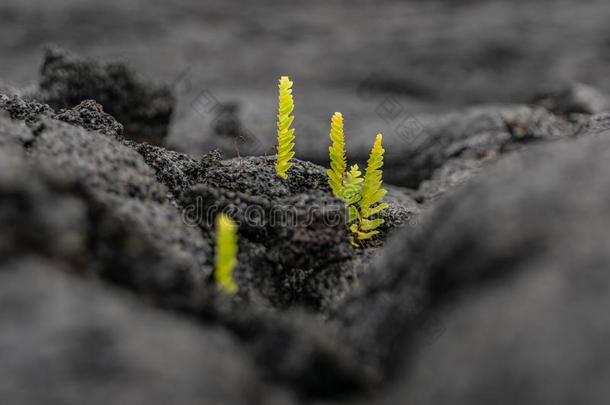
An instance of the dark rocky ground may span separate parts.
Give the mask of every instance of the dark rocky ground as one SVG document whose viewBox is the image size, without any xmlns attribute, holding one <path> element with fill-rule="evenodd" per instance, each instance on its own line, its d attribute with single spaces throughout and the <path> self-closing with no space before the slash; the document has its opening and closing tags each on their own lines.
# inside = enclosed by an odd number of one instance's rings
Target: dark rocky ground
<svg viewBox="0 0 610 405">
<path fill-rule="evenodd" d="M 348 11 L 333 3 L 310 3 L 318 19 L 297 18 L 286 8 L 264 2 L 239 8 L 222 3 L 181 0 L 173 3 L 68 1 L 0 4 L 0 13 L 9 21 L 0 28 L 17 40 L 5 49 L 12 62 L 0 66 L 5 82 L 0 85 L 0 326 L 0 402 L 12 404 L 196 404 L 372 404 L 608 403 L 610 371 L 609 275 L 610 177 L 610 88 L 605 73 L 606 3 L 546 2 L 383 2 L 383 7 L 363 2 Z M 359 250 L 351 248 L 340 203 L 331 196 L 325 179 L 326 122 L 333 110 L 345 111 L 350 160 L 364 161 L 375 131 L 384 131 L 388 211 L 381 238 Z M 299 151 L 288 181 L 279 180 L 273 169 L 274 80 L 288 69 L 295 80 L 297 126 L 308 134 L 298 137 Z M 234 273 L 240 290 L 235 300 L 218 293 L 212 279 L 214 229 L 205 214 L 227 208 L 239 222 L 239 264 Z M 28 55 L 41 38 L 63 42 L 86 56 L 55 47 Z M 268 219 L 278 213 L 295 219 L 296 226 L 282 226 Z M 329 28 L 340 13 L 345 30 L 356 27 L 369 36 Z M 200 57 L 205 69 L 176 76 Z M 137 69 L 111 60 L 119 55 L 131 60 Z M 388 108 L 388 98 L 416 116 Z M 173 31 L 156 24 L 161 15 L 168 25 L 180 21 Z M 394 127 L 399 117 L 409 117 L 408 127 Z M 24 30 L 22 22 L 38 22 L 37 30 Z M 328 47 L 311 49 L 323 37 Z M 71 21 L 70 33 L 56 28 Z M 562 50 L 553 50 L 561 31 Z"/>
</svg>

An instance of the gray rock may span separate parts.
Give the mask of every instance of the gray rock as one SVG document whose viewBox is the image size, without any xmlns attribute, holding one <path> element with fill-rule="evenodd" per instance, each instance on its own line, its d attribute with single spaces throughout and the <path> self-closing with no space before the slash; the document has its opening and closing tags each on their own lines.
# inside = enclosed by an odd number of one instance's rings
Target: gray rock
<svg viewBox="0 0 610 405">
<path fill-rule="evenodd" d="M 34 135 L 29 127 L 24 122 L 16 120 L 12 120 L 9 113 L 3 110 L 0 110 L 0 146 L 5 147 L 3 146 L 12 145 L 21 147 L 34 141 Z"/>
<path fill-rule="evenodd" d="M 117 283 L 131 288 L 160 303 L 170 302 L 198 291 L 210 289 L 213 257 L 211 246 L 197 229 L 186 225 L 174 207 L 167 204 L 114 197 L 108 197 L 103 199 L 93 199 L 89 201 L 91 225 L 94 231 L 91 236 L 92 249 L 96 257 L 101 263 L 100 274 Z"/>
<path fill-rule="evenodd" d="M 181 193 L 186 192 L 192 186 L 200 182 L 206 171 L 209 167 L 217 164 L 220 160 L 220 154 L 215 151 L 211 151 L 200 159 L 196 159 L 186 154 L 143 143 L 129 143 L 129 146 L 133 148 L 141 154 L 145 161 L 154 171 L 159 182 L 164 185 L 170 190 L 174 197 L 179 197 Z"/>
<path fill-rule="evenodd" d="M 153 172 L 138 153 L 113 139 L 53 120 L 42 120 L 42 127 L 38 137 L 32 149 L 32 157 L 38 162 L 41 167 L 50 173 L 62 178 L 70 178 L 83 184 L 89 193 L 100 195 L 105 194 L 161 202 L 166 198 L 167 189 L 157 182 Z"/>
<path fill-rule="evenodd" d="M 196 228 L 187 226 L 178 210 L 167 201 L 168 190 L 157 181 L 153 171 L 144 161 L 141 155 L 112 138 L 52 120 L 42 120 L 43 128 L 32 149 L 31 155 L 46 176 L 72 180 L 81 186 L 89 207 L 89 217 L 93 226 L 91 240 L 96 258 L 102 262 L 99 272 L 113 280 L 161 299 L 171 299 L 172 294 L 179 296 L 205 286 L 207 277 L 211 272 L 211 247 Z"/>
<path fill-rule="evenodd" d="M 446 159 L 432 173 L 431 177 L 419 183 L 418 191 L 413 195 L 417 200 L 424 203 L 435 201 L 448 191 L 471 180 L 478 173 L 485 172 L 484 168 L 506 154 L 526 149 L 536 143 L 553 141 L 564 138 L 583 136 L 594 136 L 607 130 L 610 126 L 607 113 L 600 113 L 590 116 L 594 109 L 587 110 L 587 114 L 582 113 L 575 107 L 571 110 L 557 111 L 557 114 L 565 114 L 564 118 L 550 114 L 546 110 L 538 108 L 524 108 L 505 111 L 501 113 L 505 126 L 506 134 L 493 142 L 480 144 L 481 140 L 486 139 L 486 135 L 480 133 L 478 128 L 485 129 L 485 116 L 478 118 L 472 122 L 474 128 L 472 137 L 464 133 L 465 138 L 463 142 L 453 142 L 448 150 L 453 150 L 446 154 Z M 575 86 L 573 91 L 579 93 L 594 90 Z M 555 98 L 541 100 L 542 104 L 549 108 L 545 103 Z"/>
<path fill-rule="evenodd" d="M 240 225 L 240 237 L 251 242 L 243 247 L 249 249 L 255 256 L 243 262 L 244 279 L 262 288 L 259 292 L 276 305 L 283 307 L 301 302 L 318 307 L 310 293 L 320 298 L 320 293 L 306 285 L 311 277 L 317 278 L 319 273 L 329 274 L 327 267 L 333 268 L 337 275 L 329 279 L 327 293 L 332 289 L 330 280 L 335 280 L 340 289 L 348 282 L 340 275 L 345 272 L 349 280 L 355 279 L 355 273 L 351 271 L 351 260 L 361 261 L 360 251 L 349 246 L 349 234 L 345 221 L 345 208 L 343 203 L 331 196 L 324 168 L 296 159 L 286 182 L 275 173 L 273 157 L 252 157 L 242 159 L 233 159 L 210 165 L 200 176 L 200 183 L 182 194 L 181 203 L 190 222 L 198 224 L 206 234 L 210 234 L 215 215 L 219 212 L 228 212 Z M 381 230 L 384 238 L 419 213 L 419 208 L 412 198 L 401 190 L 395 188 L 386 198 L 391 207 L 383 214 L 386 222 Z M 274 280 L 272 289 L 268 291 L 270 280 Z M 377 239 L 371 246 L 380 245 Z M 319 279 L 314 283 L 319 286 Z"/>
<path fill-rule="evenodd" d="M 596 114 L 592 116 L 580 126 L 577 135 L 592 136 L 606 136 L 610 128 L 610 113 L 606 112 L 607 113 L 602 113 Z"/>
<path fill-rule="evenodd" d="M 410 222 L 418 218 L 422 210 L 421 206 L 417 200 L 418 196 L 413 190 L 405 188 L 384 184 L 383 186 L 388 192 L 383 199 L 390 207 L 380 213 L 380 218 L 384 219 L 384 224 L 379 228 L 380 232 L 380 237 L 384 240 Z"/>
<path fill-rule="evenodd" d="M 295 229 L 270 228 L 277 244 L 265 244 L 253 237 L 240 237 L 239 266 L 236 275 L 246 301 L 233 301 L 216 293 L 211 276 L 211 245 L 214 235 L 210 228 L 187 226 L 177 207 L 186 211 L 187 205 L 174 205 L 173 196 L 156 179 L 166 182 L 175 192 L 203 186 L 216 193 L 213 200 L 222 203 L 222 195 L 233 195 L 226 201 L 235 203 L 240 187 L 251 193 L 260 190 L 266 198 L 243 193 L 244 201 L 265 199 L 273 203 L 297 203 L 301 208 L 330 198 L 325 181 L 324 169 L 308 163 L 298 163 L 291 182 L 281 183 L 273 171 L 273 162 L 260 158 L 222 162 L 213 155 L 198 161 L 158 148 L 139 145 L 63 123 L 51 118 L 40 117 L 32 120 L 38 136 L 29 147 L 33 166 L 46 181 L 66 181 L 74 186 L 69 192 L 86 207 L 86 219 L 81 221 L 86 230 L 86 247 L 80 263 L 69 268 L 92 271 L 117 285 L 126 287 L 158 305 L 189 314 L 203 323 L 221 325 L 238 336 L 265 375 L 306 395 L 335 396 L 360 390 L 368 385 L 369 377 L 353 360 L 350 348 L 341 346 L 341 334 L 326 328 L 315 316 L 301 309 L 287 310 L 287 306 L 326 307 L 343 297 L 355 277 L 351 269 L 351 260 L 362 261 L 347 244 L 345 231 L 320 233 L 325 227 L 324 222 L 313 222 L 319 226 Z M 326 289 L 314 290 L 320 278 L 303 276 L 315 274 L 314 270 L 333 272 L 335 280 Z M 340 262 L 334 262 L 312 246 L 330 246 L 333 250 L 342 249 L 347 256 Z M 304 260 L 323 262 L 325 267 L 300 269 L 294 267 Z M 313 258 L 295 253 L 310 245 L 308 252 L 314 252 Z M 254 174 L 261 166 L 269 167 L 258 177 Z M 290 254 L 292 241 L 300 248 Z M 331 245 L 338 236 L 343 243 Z M 239 179 L 242 172 L 249 183 Z M 260 292 L 276 292 L 266 296 Z M 205 185 L 206 180 L 216 186 Z M 190 186 L 203 181 L 201 186 Z"/>
<path fill-rule="evenodd" d="M 568 83 L 570 84 L 557 85 L 552 88 L 538 94 L 533 98 L 533 102 L 558 115 L 585 114 L 591 115 L 610 111 L 610 99 L 608 95 L 593 87 L 580 83 Z"/>
<path fill-rule="evenodd" d="M 112 136 L 118 139 L 122 139 L 121 135 L 123 131 L 122 125 L 116 121 L 113 117 L 103 111 L 102 107 L 93 100 L 86 100 L 77 106 L 71 109 L 63 109 L 56 113 L 53 109 L 46 104 L 42 104 L 37 101 L 23 99 L 15 95 L 0 94 L 0 109 L 8 113 L 12 119 L 24 121 L 36 134 L 40 129 L 40 121 L 45 118 L 53 118 L 92 131 L 98 131 L 102 134 Z M 33 135 L 31 138 L 23 141 L 24 145 L 33 142 Z"/>
<path fill-rule="evenodd" d="M 533 108 L 522 106 L 491 106 L 471 109 L 438 117 L 429 117 L 422 122 L 424 129 L 408 143 L 404 142 L 386 146 L 387 153 L 385 169 L 387 182 L 415 188 L 422 181 L 430 178 L 434 171 L 450 160 L 456 158 L 483 161 L 513 150 L 524 148 L 533 142 L 544 142 L 572 136 L 576 129 L 571 123 L 560 117 L 556 116 L 541 108 Z"/>
<path fill-rule="evenodd" d="M 467 159 L 457 158 L 451 159 L 446 162 L 439 168 L 434 171 L 431 178 L 423 181 L 420 185 L 415 196 L 417 200 L 425 204 L 434 202 L 440 198 L 449 191 L 472 180 L 477 174 L 484 171 L 485 166 L 494 162 L 495 156 L 484 159 L 475 159 L 471 158 Z"/>
<path fill-rule="evenodd" d="M 432 182 L 419 195 L 420 200 L 435 199 L 452 183 L 446 177 L 469 177 L 466 171 L 460 170 L 454 175 L 441 175 L 434 173 L 450 161 L 452 166 L 473 167 L 512 151 L 527 148 L 533 143 L 546 142 L 573 136 L 587 116 L 582 114 L 578 117 L 552 113 L 542 106 L 512 105 L 483 105 L 453 112 L 410 115 L 404 125 L 385 134 L 383 141 L 385 150 L 384 179 L 387 183 L 416 189 L 426 180 Z M 328 147 L 327 123 L 323 121 L 318 123 L 323 129 L 323 136 L 309 134 L 297 125 L 297 133 L 307 133 L 307 137 L 297 138 L 297 158 L 324 166 L 328 165 Z M 348 160 L 365 168 L 373 138 L 370 131 L 350 131 L 350 119 L 346 116 Z M 229 155 L 235 154 L 234 140 L 216 136 L 209 130 L 197 134 L 197 146 L 183 147 L 179 150 L 194 150 L 199 151 L 216 148 Z M 270 135 L 259 134 L 260 142 L 240 144 L 240 154 L 245 155 L 266 153 L 273 154 L 274 138 Z M 196 128 L 190 128 L 190 137 Z M 297 113 L 297 122 L 301 118 Z"/>
<path fill-rule="evenodd" d="M 104 112 L 102 106 L 93 100 L 86 100 L 71 109 L 62 109 L 56 114 L 54 118 L 91 131 L 99 131 L 103 134 L 113 136 L 122 140 L 123 126 L 119 123 L 110 115 Z"/>
<path fill-rule="evenodd" d="M 186 320 L 148 308 L 133 298 L 92 280 L 83 280 L 62 273 L 63 269 L 49 262 L 32 259 L 24 259 L 1 266 L 0 271 L 0 327 L 3 332 L 0 338 L 0 354 L 5 375 L 0 382 L 0 395 L 6 403 L 21 404 L 61 403 L 66 404 L 137 404 L 264 404 L 282 399 L 282 403 L 292 403 L 290 396 L 278 390 L 269 388 L 262 382 L 247 355 L 226 333 L 203 329 Z"/>
<path fill-rule="evenodd" d="M 239 337 L 264 374 L 306 395 L 335 396 L 366 389 L 378 377 L 358 364 L 350 346 L 344 343 L 342 333 L 329 327 L 310 312 L 327 314 L 341 302 L 366 271 L 376 249 L 355 250 L 349 246 L 347 231 L 341 222 L 327 222 L 326 211 L 343 205 L 330 196 L 324 167 L 296 160 L 288 181 L 281 181 L 275 173 L 273 158 L 251 158 L 222 161 L 213 153 L 197 161 L 185 155 L 120 139 L 115 122 L 93 103 L 85 103 L 69 112 L 38 114 L 38 105 L 14 99 L 22 114 L 15 117 L 30 120 L 30 127 L 5 119 L 11 135 L 5 139 L 23 155 L 23 148 L 27 147 L 32 169 L 44 184 L 66 183 L 70 188 L 60 189 L 62 198 L 71 197 L 81 205 L 83 215 L 78 219 L 81 241 L 76 252 L 57 253 L 71 270 L 95 272 L 106 280 L 127 288 L 158 305 L 188 314 L 206 324 L 219 324 Z M 266 213 L 296 214 L 296 226 L 268 223 L 261 227 L 245 224 L 240 231 L 239 265 L 235 272 L 243 301 L 232 301 L 216 293 L 211 276 L 211 244 L 214 238 L 211 220 L 192 227 L 186 215 L 199 196 L 206 205 L 224 206 L 263 207 Z M 384 238 L 418 214 L 419 208 L 408 191 L 391 187 L 387 199 L 391 207 L 385 215 Z M 37 245 L 22 238 L 30 251 L 45 255 L 44 245 L 51 236 L 41 232 L 41 242 Z M 17 130 L 36 135 L 25 142 Z M 319 211 L 311 212 L 310 207 L 318 207 Z M 15 235 L 9 227 L 6 234 Z M 62 227 L 52 229 L 62 233 Z"/>
<path fill-rule="evenodd" d="M 23 132 L 27 133 L 28 129 L 9 119 L 0 116 L 0 128 L 8 132 L 0 132 L 0 206 L 0 262 L 28 252 L 32 252 L 53 258 L 58 262 L 66 262 L 76 267 L 88 258 L 87 237 L 88 228 L 87 221 L 87 207 L 79 197 L 71 194 L 76 191 L 75 185 L 64 180 L 50 181 L 42 177 L 26 158 L 21 142 Z"/>
<path fill-rule="evenodd" d="M 429 214 L 415 231 L 403 231 L 393 240 L 362 289 L 339 317 L 356 337 L 388 349 L 381 351 L 364 346 L 363 356 L 387 359 L 390 354 L 402 358 L 399 376 L 392 391 L 381 403 L 395 403 L 399 400 L 417 404 L 458 403 L 468 404 L 499 403 L 606 403 L 610 394 L 606 382 L 610 376 L 610 354 L 605 343 L 610 336 L 610 325 L 603 310 L 609 303 L 610 277 L 605 270 L 610 264 L 607 231 L 610 225 L 610 165 L 610 138 L 600 137 L 561 142 L 508 156 L 473 182 L 446 196 Z M 432 320 L 439 323 L 441 332 L 431 337 L 421 329 Z"/>
<path fill-rule="evenodd" d="M 96 61 L 80 57 L 58 48 L 47 48 L 40 81 L 40 91 L 37 97 L 57 110 L 71 108 L 90 98 L 102 105 L 104 109 L 125 127 L 125 137 L 140 142 L 145 141 L 154 144 L 160 144 L 167 133 L 169 124 L 175 101 L 169 87 L 156 85 L 142 79 L 123 63 L 114 63 L 102 64 Z"/>
<path fill-rule="evenodd" d="M 507 154 L 526 149 L 534 144 L 554 141 L 580 135 L 589 121 L 584 115 L 572 120 L 555 115 L 540 107 L 506 106 L 502 107 L 477 107 L 461 113 L 450 114 L 428 123 L 406 149 L 404 145 L 394 148 L 390 145 L 385 172 L 388 180 L 418 188 L 413 195 L 417 201 L 423 203 L 434 202 L 448 191 L 469 181 L 486 166 Z M 403 160 L 398 158 L 398 153 L 403 153 Z"/>
<path fill-rule="evenodd" d="M 7 111 L 12 119 L 22 120 L 31 125 L 37 122 L 42 117 L 52 117 L 54 113 L 53 109 L 46 104 L 41 103 L 37 101 L 23 99 L 15 95 L 4 94 L 0 94 L 0 109 Z"/>
</svg>

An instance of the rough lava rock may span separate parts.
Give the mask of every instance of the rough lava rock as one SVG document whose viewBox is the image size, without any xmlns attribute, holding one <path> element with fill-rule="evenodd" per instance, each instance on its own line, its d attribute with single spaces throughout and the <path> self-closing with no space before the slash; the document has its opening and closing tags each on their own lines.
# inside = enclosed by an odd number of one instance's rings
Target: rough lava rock
<svg viewBox="0 0 610 405">
<path fill-rule="evenodd" d="M 554 87 L 534 96 L 533 103 L 539 105 L 556 114 L 568 116 L 575 114 L 583 114 L 592 115 L 608 111 L 610 110 L 610 99 L 607 94 L 600 92 L 597 88 L 580 83 L 572 83 Z"/>
<path fill-rule="evenodd" d="M 363 357 L 375 360 L 391 355 L 402 360 L 393 390 L 380 403 L 403 401 L 419 404 L 458 403 L 462 404 L 507 403 L 557 403 L 576 401 L 604 403 L 610 394 L 606 383 L 610 375 L 610 353 L 604 343 L 610 336 L 610 325 L 604 312 L 610 296 L 610 276 L 605 270 L 610 264 L 607 231 L 610 225 L 610 165 L 610 139 L 606 137 L 590 137 L 540 146 L 506 157 L 466 186 L 448 194 L 423 220 L 415 232 L 405 230 L 393 239 L 360 290 L 348 299 L 336 319 L 347 325 L 356 343 L 366 335 L 374 335 L 379 347 L 363 347 Z M 427 334 L 422 329 L 427 324 L 435 325 L 439 333 Z"/>
<path fill-rule="evenodd" d="M 22 143 L 29 142 L 28 128 L 23 124 L 0 116 L 0 196 L 0 252 L 0 261 L 5 261 L 17 256 L 33 252 L 53 259 L 57 262 L 69 263 L 77 269 L 88 258 L 87 237 L 87 207 L 79 197 L 74 195 L 79 189 L 72 183 L 65 180 L 52 181 L 41 177 L 36 169 L 26 158 Z M 6 134 L 12 134 L 15 138 L 9 138 Z"/>
<path fill-rule="evenodd" d="M 487 166 L 506 154 L 527 149 L 531 146 L 543 142 L 551 142 L 561 139 L 589 135 L 604 128 L 606 106 L 610 106 L 610 98 L 594 89 L 584 85 L 574 84 L 538 96 L 535 100 L 539 106 L 505 107 L 485 110 L 481 108 L 472 109 L 469 113 L 461 117 L 455 115 L 447 122 L 430 126 L 434 130 L 422 132 L 421 143 L 417 150 L 422 149 L 421 159 L 433 153 L 435 157 L 423 163 L 425 170 L 419 172 L 412 184 L 418 183 L 418 191 L 414 196 L 420 202 L 435 201 L 447 191 L 468 181 Z"/>
<path fill-rule="evenodd" d="M 178 210 L 167 201 L 168 190 L 156 180 L 154 173 L 139 154 L 111 137 L 104 136 L 49 119 L 43 119 L 39 136 L 31 150 L 32 157 L 47 175 L 72 180 L 82 186 L 90 207 L 90 217 L 93 223 L 92 242 L 97 255 L 105 264 L 101 270 L 108 277 L 137 289 L 150 290 L 168 300 L 174 295 L 180 296 L 194 289 L 203 288 L 211 271 L 211 248 L 199 232 L 184 223 Z"/>
<path fill-rule="evenodd" d="M 6 140 L 24 156 L 40 178 L 49 183 L 64 181 L 72 186 L 64 193 L 79 202 L 83 210 L 81 236 L 85 242 L 76 264 L 67 260 L 70 269 L 96 274 L 113 283 L 128 288 L 157 305 L 185 313 L 207 325 L 222 325 L 239 337 L 263 374 L 308 396 L 340 396 L 368 388 L 372 382 L 370 372 L 358 366 L 349 346 L 342 345 L 342 332 L 326 326 L 315 312 L 325 313 L 348 293 L 374 254 L 374 250 L 356 251 L 349 246 L 345 228 L 338 228 L 342 212 L 338 214 L 339 222 L 326 224 L 324 210 L 338 202 L 330 196 L 323 168 L 309 163 L 297 161 L 290 181 L 284 183 L 274 174 L 272 158 L 253 158 L 222 161 L 213 153 L 199 160 L 160 148 L 124 140 L 114 132 L 116 121 L 104 119 L 79 119 L 81 111 L 102 114 L 93 103 L 85 103 L 65 122 L 59 121 L 54 111 L 37 103 L 11 98 L 5 108 L 27 124 L 3 117 L 12 135 Z M 307 221 L 291 229 L 269 223 L 260 231 L 254 227 L 240 238 L 239 267 L 235 274 L 242 289 L 242 301 L 230 301 L 216 293 L 211 276 L 213 231 L 206 221 L 195 228 L 186 217 L 190 201 L 188 196 L 204 196 L 206 203 L 280 208 L 280 213 L 295 214 L 299 222 L 312 206 L 322 207 Z M 393 211 L 388 217 L 388 229 L 403 225 L 406 219 L 416 214 L 416 203 L 405 193 L 394 191 Z M 401 207 L 399 201 L 411 201 L 413 210 Z M 41 232 L 42 240 L 51 237 Z"/>
<path fill-rule="evenodd" d="M 93 404 L 115 399 L 141 403 L 288 403 L 346 399 L 393 381 L 391 388 L 367 403 L 481 403 L 600 402 L 608 398 L 609 354 L 606 349 L 610 328 L 605 316 L 610 286 L 607 230 L 610 220 L 609 127 L 603 94 L 582 87 L 545 96 L 532 106 L 486 106 L 424 119 L 423 131 L 411 143 L 389 137 L 384 178 L 414 189 L 388 186 L 386 221 L 380 239 L 360 250 L 350 247 L 342 203 L 330 196 L 324 167 L 296 159 L 286 182 L 274 174 L 274 157 L 251 157 L 222 160 L 216 151 L 199 158 L 134 141 L 140 134 L 152 134 L 159 143 L 165 132 L 173 101 L 163 90 L 144 83 L 123 66 L 85 60 L 55 49 L 48 51 L 38 100 L 18 98 L 18 93 L 0 94 L 0 305 L 2 326 L 11 331 L 0 339 L 0 358 L 8 360 L 8 377 L 0 385 L 0 394 L 18 402 L 37 403 L 46 392 L 57 402 L 80 403 L 87 394 Z M 239 264 L 234 273 L 241 291 L 235 299 L 217 292 L 212 275 L 213 213 L 228 210 L 239 223 Z M 238 124 L 218 121 L 218 132 L 230 143 Z M 44 391 L 34 389 L 46 382 L 52 386 Z"/>
<path fill-rule="evenodd" d="M 6 111 L 12 119 L 25 121 L 37 133 L 40 119 L 44 117 L 53 118 L 92 131 L 98 131 L 106 135 L 113 136 L 118 139 L 122 139 L 123 126 L 119 123 L 111 116 L 103 111 L 102 106 L 98 104 L 93 100 L 86 100 L 73 108 L 69 109 L 62 109 L 57 113 L 46 104 L 43 104 L 37 101 L 25 100 L 15 95 L 0 94 L 0 109 Z"/>
<path fill-rule="evenodd" d="M 168 87 L 154 84 L 141 78 L 131 69 L 123 63 L 101 63 L 97 61 L 80 57 L 56 47 L 46 48 L 45 58 L 42 68 L 38 94 L 33 95 L 57 110 L 72 108 L 85 100 L 92 99 L 102 105 L 104 109 L 124 126 L 126 138 L 140 142 L 146 142 L 160 145 L 167 134 L 175 99 Z"/>
<path fill-rule="evenodd" d="M 384 134 L 385 160 L 385 180 L 390 184 L 417 189 L 427 180 L 429 184 L 419 194 L 420 201 L 434 200 L 448 188 L 460 184 L 481 165 L 494 160 L 506 153 L 527 148 L 535 143 L 552 141 L 573 136 L 581 124 L 587 121 L 589 115 L 604 112 L 610 104 L 610 98 L 605 94 L 585 85 L 574 83 L 533 97 L 530 104 L 505 104 L 473 106 L 459 111 L 426 113 L 405 117 L 404 126 L 393 127 Z M 180 150 L 207 150 L 206 148 L 217 148 L 229 155 L 235 154 L 234 138 L 215 136 L 212 130 L 204 133 L 197 133 L 197 142 L 188 141 L 184 144 L 175 141 L 171 144 Z M 297 154 L 300 158 L 323 165 L 328 165 L 327 136 L 309 135 L 298 143 Z M 371 131 L 352 131 L 348 129 L 349 135 L 348 150 L 349 160 L 363 165 L 368 160 L 371 144 Z M 238 152 L 242 155 L 273 153 L 272 146 L 274 137 L 270 134 L 258 133 L 259 143 L 244 144 Z M 392 125 L 403 119 L 406 112 L 402 112 Z M 390 117 L 379 116 L 374 118 L 390 121 Z M 188 137 L 193 135 L 195 128 L 189 128 Z M 305 129 L 297 125 L 297 130 L 306 133 Z M 327 128 L 315 130 L 327 134 Z M 317 125 L 324 127 L 324 121 Z"/>
<path fill-rule="evenodd" d="M 282 308 L 295 303 L 313 305 L 317 311 L 321 305 L 309 294 L 314 290 L 307 286 L 308 280 L 331 265 L 338 276 L 328 278 L 329 287 L 333 279 L 338 283 L 337 287 L 341 290 L 357 275 L 352 271 L 354 261 L 362 260 L 363 252 L 353 249 L 349 243 L 349 233 L 345 224 L 345 208 L 342 202 L 332 197 L 327 182 L 325 169 L 316 165 L 296 159 L 286 182 L 275 173 L 273 157 L 248 157 L 216 162 L 199 175 L 199 183 L 187 189 L 181 195 L 181 204 L 192 218 L 190 222 L 198 223 L 206 233 L 210 233 L 214 215 L 222 211 L 230 213 L 240 224 L 240 235 L 258 248 L 251 250 L 262 253 L 257 260 L 242 262 L 245 267 L 236 271 L 250 273 L 245 279 L 252 280 L 260 279 L 257 283 L 262 289 L 259 293 Z M 386 222 L 382 232 L 384 238 L 419 212 L 417 204 L 407 195 L 396 188 L 386 199 L 391 206 L 385 214 Z M 265 291 L 270 286 L 268 279 L 276 280 L 271 290 Z M 320 298 L 319 290 L 315 295 Z"/>
<path fill-rule="evenodd" d="M 269 388 L 261 381 L 247 355 L 226 332 L 204 329 L 184 319 L 154 310 L 134 298 L 94 281 L 71 276 L 55 264 L 32 256 L 0 266 L 0 326 L 3 332 L 0 341 L 0 354 L 5 375 L 0 384 L 0 395 L 6 403 L 27 405 L 44 403 L 79 404 L 153 404 L 245 404 L 292 403 L 291 395 L 281 390 Z"/>
<path fill-rule="evenodd" d="M 55 115 L 55 112 L 46 104 L 31 100 L 25 100 L 13 94 L 0 94 L 0 108 L 9 113 L 10 117 L 17 120 L 22 120 L 31 125 L 37 122 L 40 117 L 44 116 L 51 117 Z"/>
<path fill-rule="evenodd" d="M 91 131 L 99 131 L 106 135 L 111 135 L 121 140 L 123 133 L 123 125 L 118 122 L 110 115 L 104 112 L 102 106 L 93 100 L 85 100 L 73 108 L 60 110 L 58 114 L 56 114 L 54 118 L 67 123 L 84 128 Z"/>
<path fill-rule="evenodd" d="M 174 197 L 179 197 L 181 193 L 187 190 L 192 186 L 198 183 L 208 167 L 212 166 L 221 160 L 220 154 L 215 151 L 210 152 L 200 159 L 196 159 L 186 154 L 169 150 L 156 146 L 145 143 L 130 143 L 129 145 L 141 154 L 145 161 L 154 171 L 159 182 L 165 185 L 170 191 Z"/>
<path fill-rule="evenodd" d="M 0 110 L 0 145 L 10 148 L 19 149 L 26 144 L 30 144 L 34 139 L 34 135 L 29 127 L 23 121 L 12 120 L 9 113 L 3 110 Z M 0 94 L 0 103 L 2 99 Z"/>
<path fill-rule="evenodd" d="M 428 117 L 433 121 L 423 123 L 424 129 L 411 143 L 402 143 L 402 147 L 393 148 L 389 146 L 386 159 L 387 182 L 415 188 L 424 180 L 429 179 L 434 171 L 450 160 L 455 158 L 483 161 L 509 151 L 522 148 L 533 142 L 549 141 L 571 136 L 575 130 L 570 122 L 541 108 L 521 106 L 493 106 L 489 107 L 475 107 L 468 110 L 439 117 Z"/>
</svg>

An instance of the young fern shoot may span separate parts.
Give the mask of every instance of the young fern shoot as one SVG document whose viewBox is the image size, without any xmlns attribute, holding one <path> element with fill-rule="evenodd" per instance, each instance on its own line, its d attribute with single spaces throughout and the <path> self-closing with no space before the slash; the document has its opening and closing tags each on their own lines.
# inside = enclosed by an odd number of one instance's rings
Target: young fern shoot
<svg viewBox="0 0 610 405">
<path fill-rule="evenodd" d="M 357 204 L 358 206 L 358 215 L 357 222 L 352 224 L 350 228 L 357 240 L 365 240 L 370 239 L 380 232 L 376 229 L 384 223 L 383 218 L 375 218 L 376 215 L 388 208 L 388 204 L 384 202 L 380 202 L 387 192 L 382 186 L 382 171 L 384 150 L 382 146 L 382 135 L 378 134 L 376 138 L 368 160 L 360 193 L 360 199 Z"/>
<path fill-rule="evenodd" d="M 344 185 L 343 185 L 346 167 L 346 158 L 343 125 L 343 118 L 341 113 L 335 112 L 331 120 L 330 135 L 329 135 L 332 143 L 329 148 L 330 164 L 330 169 L 327 169 L 328 183 L 335 197 L 342 198 Z"/>
<path fill-rule="evenodd" d="M 230 219 L 227 215 L 221 213 L 216 216 L 215 221 L 216 240 L 215 247 L 215 262 L 214 279 L 218 288 L 222 291 L 228 294 L 233 295 L 237 293 L 238 287 L 233 278 L 233 271 L 237 264 L 237 253 L 238 249 L 237 240 L 237 226 L 234 221 Z"/>
<path fill-rule="evenodd" d="M 279 81 L 279 86 L 277 125 L 278 143 L 277 148 L 275 168 L 278 175 L 284 179 L 288 178 L 287 172 L 293 164 L 290 161 L 295 154 L 293 150 L 294 146 L 294 129 L 290 127 L 295 117 L 291 114 L 294 108 L 292 89 L 293 82 L 286 76 L 282 76 Z"/>
<path fill-rule="evenodd" d="M 347 174 L 342 186 L 342 193 L 341 197 L 345 202 L 348 208 L 348 215 L 347 222 L 349 226 L 358 220 L 359 216 L 356 204 L 361 200 L 361 191 L 363 179 L 361 176 L 361 172 L 357 164 L 353 164 Z"/>
</svg>

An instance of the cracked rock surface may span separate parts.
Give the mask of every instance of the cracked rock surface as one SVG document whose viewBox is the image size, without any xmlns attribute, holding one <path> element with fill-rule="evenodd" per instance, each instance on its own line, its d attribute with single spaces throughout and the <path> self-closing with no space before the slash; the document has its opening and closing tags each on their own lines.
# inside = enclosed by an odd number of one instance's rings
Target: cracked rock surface
<svg viewBox="0 0 610 405">
<path fill-rule="evenodd" d="M 6 376 L 0 383 L 0 396 L 10 403 L 120 403 L 316 404 L 361 403 L 390 404 L 405 401 L 416 404 L 560 403 L 564 402 L 607 403 L 610 359 L 606 343 L 610 334 L 606 313 L 610 291 L 608 231 L 610 224 L 610 121 L 602 93 L 579 85 L 543 94 L 530 105 L 486 105 L 452 113 L 426 116 L 422 136 L 410 143 L 389 140 L 383 178 L 389 182 L 381 237 L 357 250 L 350 245 L 343 204 L 329 190 L 324 166 L 296 158 L 287 182 L 275 175 L 272 155 L 225 159 L 215 150 L 196 156 L 137 141 L 143 110 L 172 111 L 164 90 L 137 80 L 125 67 L 84 60 L 56 49 L 48 52 L 41 92 L 13 91 L 0 94 L 0 325 L 0 357 Z M 239 248 L 235 279 L 240 291 L 234 298 L 219 293 L 213 281 L 214 239 L 213 217 L 224 210 L 238 222 Z M 161 134 L 162 121 L 150 120 Z M 128 94 L 112 90 L 120 84 Z M 236 129 L 224 122 L 225 133 Z"/>
</svg>

